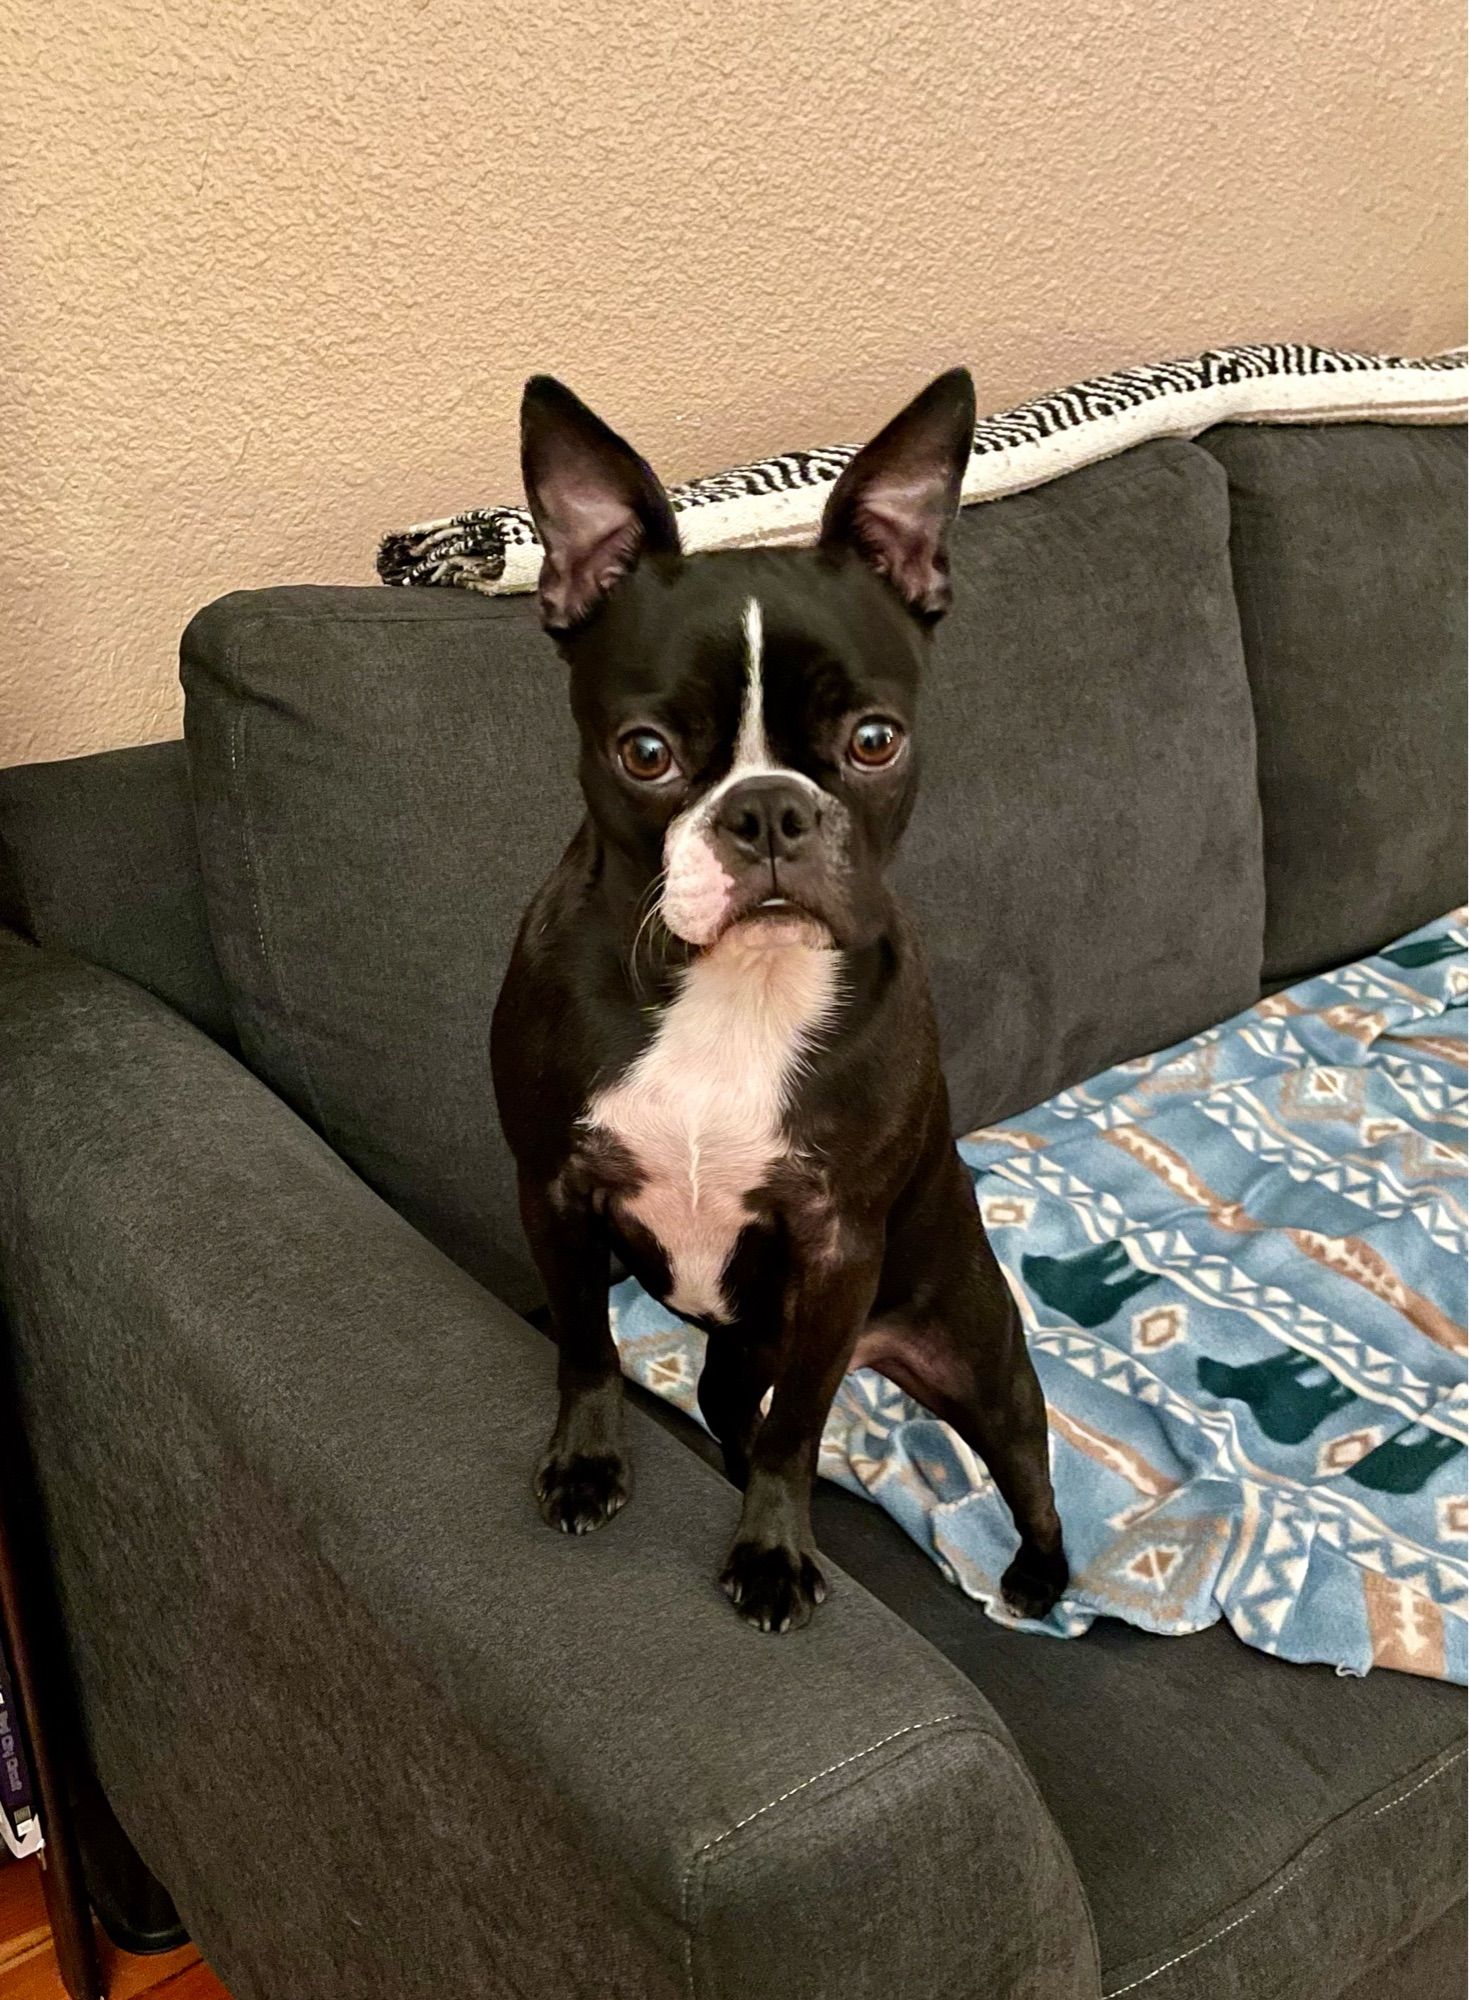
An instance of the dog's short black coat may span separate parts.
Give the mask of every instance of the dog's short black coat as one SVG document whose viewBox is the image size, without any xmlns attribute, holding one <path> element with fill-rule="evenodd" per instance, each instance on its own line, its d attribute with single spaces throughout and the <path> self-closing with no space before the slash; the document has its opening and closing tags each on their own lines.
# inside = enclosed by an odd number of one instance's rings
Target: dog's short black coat
<svg viewBox="0 0 1469 2000">
<path fill-rule="evenodd" d="M 541 614 L 569 664 L 588 817 L 525 915 L 493 1022 L 492 1053 L 499 1114 L 518 1165 L 522 1220 L 545 1284 L 559 1349 L 560 1413 L 535 1485 L 546 1520 L 571 1533 L 598 1527 L 631 1491 L 607 1298 L 612 1255 L 709 1335 L 698 1400 L 745 1500 L 721 1582 L 742 1615 L 765 1631 L 801 1625 L 826 1592 L 812 1545 L 809 1504 L 820 1435 L 842 1373 L 871 1364 L 955 1428 L 988 1465 L 1021 1535 L 1002 1590 L 1016 1611 L 1041 1616 L 1065 1587 L 1067 1569 L 1049 1476 L 1045 1410 L 1015 1306 L 988 1244 L 954 1141 L 921 955 L 882 874 L 911 813 L 919 774 L 914 725 L 928 628 L 949 602 L 946 542 L 972 437 L 975 402 L 967 373 L 941 376 L 851 462 L 834 489 L 816 549 L 682 556 L 668 498 L 644 462 L 566 389 L 544 377 L 528 383 L 522 412 L 525 484 L 544 547 Z"/>
</svg>

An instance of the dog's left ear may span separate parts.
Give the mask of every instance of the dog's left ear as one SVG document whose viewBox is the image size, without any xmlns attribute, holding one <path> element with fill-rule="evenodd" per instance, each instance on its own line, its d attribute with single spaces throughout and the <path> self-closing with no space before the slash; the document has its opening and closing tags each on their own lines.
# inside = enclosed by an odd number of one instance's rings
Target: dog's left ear
<svg viewBox="0 0 1469 2000">
<path fill-rule="evenodd" d="M 542 621 L 548 631 L 561 635 L 581 623 L 644 554 L 679 554 L 680 545 L 674 512 L 661 483 L 635 451 L 569 389 L 550 376 L 533 376 L 526 384 L 521 405 L 521 458 L 526 497 L 545 553 L 538 589 Z"/>
<path fill-rule="evenodd" d="M 845 466 L 825 508 L 819 540 L 821 549 L 851 549 L 891 584 L 915 615 L 930 622 L 943 615 L 952 599 L 946 536 L 959 504 L 962 482 L 973 445 L 976 405 L 972 377 L 961 367 L 937 377 Z"/>
</svg>

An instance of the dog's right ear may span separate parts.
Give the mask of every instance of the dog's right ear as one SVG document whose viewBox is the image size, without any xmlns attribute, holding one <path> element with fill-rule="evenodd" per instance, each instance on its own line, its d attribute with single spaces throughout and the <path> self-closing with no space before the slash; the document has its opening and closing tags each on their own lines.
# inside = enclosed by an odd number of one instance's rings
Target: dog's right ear
<svg viewBox="0 0 1469 2000">
<path fill-rule="evenodd" d="M 567 634 L 592 613 L 615 583 L 634 568 L 644 554 L 679 554 L 680 546 L 673 508 L 655 474 L 630 446 L 560 382 L 548 376 L 534 376 L 525 385 L 521 410 L 521 459 L 526 498 L 545 554 L 538 587 L 542 622 L 552 634 Z"/>
</svg>

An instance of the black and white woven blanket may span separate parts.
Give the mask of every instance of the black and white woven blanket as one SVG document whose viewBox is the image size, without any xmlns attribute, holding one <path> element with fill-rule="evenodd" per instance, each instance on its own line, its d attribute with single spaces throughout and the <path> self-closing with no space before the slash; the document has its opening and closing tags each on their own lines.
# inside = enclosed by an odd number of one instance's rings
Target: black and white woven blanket
<svg viewBox="0 0 1469 2000">
<path fill-rule="evenodd" d="M 961 499 L 967 505 L 1022 491 L 1151 439 L 1193 436 L 1221 422 L 1304 423 L 1366 421 L 1417 423 L 1464 422 L 1469 401 L 1469 354 L 1463 349 L 1426 358 L 1380 356 L 1292 343 L 1217 348 L 1192 358 L 1129 368 L 1053 392 L 979 422 Z M 814 539 L 830 486 L 857 447 L 833 446 L 783 454 L 669 489 L 686 551 L 799 544 Z M 386 584 L 459 586 L 494 595 L 533 590 L 543 555 L 526 509 L 506 505 L 479 508 L 387 535 L 378 550 L 377 572 Z"/>
</svg>

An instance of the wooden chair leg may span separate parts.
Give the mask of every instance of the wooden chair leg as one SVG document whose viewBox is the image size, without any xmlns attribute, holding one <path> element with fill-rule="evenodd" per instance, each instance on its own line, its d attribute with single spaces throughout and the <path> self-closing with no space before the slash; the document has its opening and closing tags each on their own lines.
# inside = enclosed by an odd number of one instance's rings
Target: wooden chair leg
<svg viewBox="0 0 1469 2000">
<path fill-rule="evenodd" d="M 5 1518 L 6 1495 L 0 1491 L 0 1623 L 15 1684 L 14 1694 L 32 1768 L 45 1845 L 43 1856 L 43 1892 L 61 1978 L 71 2000 L 105 2000 L 90 1909 L 76 1841 L 66 1805 L 66 1787 L 59 1744 L 41 1692 L 39 1667 L 32 1644 L 14 1546 Z"/>
<path fill-rule="evenodd" d="M 43 1894 L 59 1972 L 69 2000 L 106 2000 L 90 1911 L 80 1880 L 80 1870 L 74 1852 L 58 1863 L 57 1846 L 71 1846 L 64 1838 L 56 1846 L 49 1835 L 41 1857 Z"/>
</svg>

